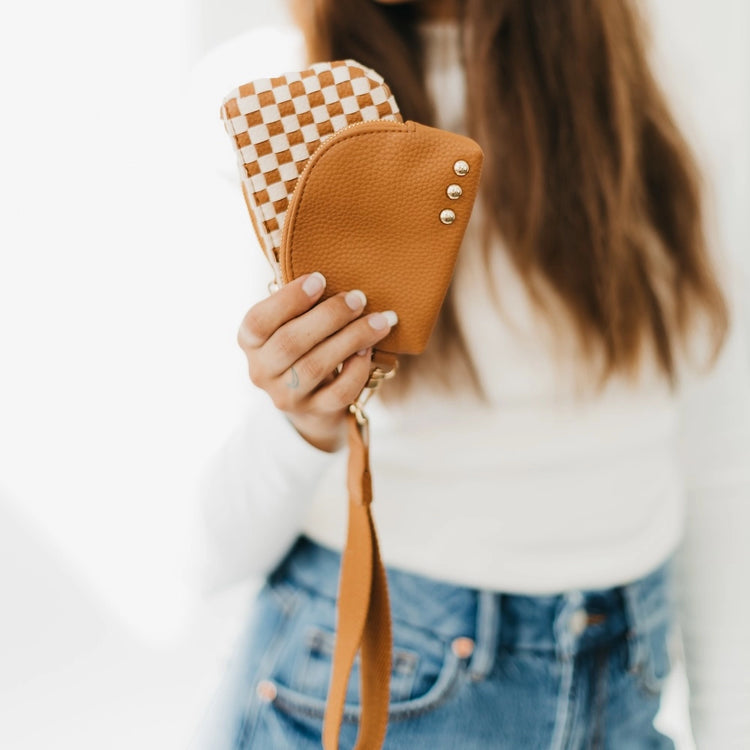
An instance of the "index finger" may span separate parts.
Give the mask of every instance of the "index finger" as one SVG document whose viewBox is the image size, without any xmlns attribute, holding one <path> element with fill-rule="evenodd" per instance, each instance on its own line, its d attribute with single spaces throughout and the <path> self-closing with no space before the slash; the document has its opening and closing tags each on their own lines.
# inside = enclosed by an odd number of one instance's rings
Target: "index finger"
<svg viewBox="0 0 750 750">
<path fill-rule="evenodd" d="M 240 345 L 255 348 L 262 346 L 274 332 L 286 323 L 310 309 L 321 297 L 326 285 L 326 278 L 319 271 L 301 276 L 284 286 L 267 298 L 255 304 L 246 314 L 240 326 L 238 337 Z"/>
</svg>

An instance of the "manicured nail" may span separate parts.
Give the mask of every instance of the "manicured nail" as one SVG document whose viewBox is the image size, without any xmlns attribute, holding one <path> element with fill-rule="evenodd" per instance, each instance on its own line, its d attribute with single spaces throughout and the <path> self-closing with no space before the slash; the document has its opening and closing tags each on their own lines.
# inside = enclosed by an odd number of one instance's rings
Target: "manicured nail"
<svg viewBox="0 0 750 750">
<path fill-rule="evenodd" d="M 345 301 L 348 307 L 353 311 L 358 311 L 364 308 L 367 302 L 365 294 L 359 290 L 352 290 L 346 294 Z"/>
<path fill-rule="evenodd" d="M 308 296 L 312 297 L 318 294 L 326 285 L 326 279 L 320 272 L 314 272 L 303 282 L 302 289 Z"/>
<path fill-rule="evenodd" d="M 396 325 L 398 321 L 398 315 L 393 311 L 386 311 L 381 313 L 375 313 L 368 318 L 368 321 L 371 327 L 376 330 L 383 330 L 387 328 L 390 328 Z"/>
</svg>

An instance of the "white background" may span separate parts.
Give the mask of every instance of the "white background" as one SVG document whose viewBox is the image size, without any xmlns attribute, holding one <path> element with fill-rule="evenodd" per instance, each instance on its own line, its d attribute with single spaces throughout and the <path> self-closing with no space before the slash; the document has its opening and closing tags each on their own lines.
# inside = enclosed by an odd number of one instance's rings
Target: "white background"
<svg viewBox="0 0 750 750">
<path fill-rule="evenodd" d="M 0 140 L 0 254 L 0 746 L 20 750 L 32 748 L 185 748 L 197 729 L 244 614 L 254 583 L 205 602 L 188 587 L 184 568 L 190 560 L 191 502 L 199 470 L 226 433 L 248 392 L 243 360 L 233 338 L 242 315 L 266 277 L 234 177 L 234 161 L 217 116 L 220 100 L 230 88 L 259 75 L 281 71 L 298 52 L 267 29 L 239 39 L 251 27 L 284 19 L 282 4 L 256 1 L 191 2 L 131 0 L 118 6 L 85 0 L 56 2 L 4 4 L 0 21 L 0 65 L 3 72 L 3 136 Z M 655 0 L 647 4 L 656 30 L 655 61 L 705 166 L 715 211 L 714 240 L 738 263 L 738 282 L 749 292 L 750 242 L 750 5 L 744 0 Z"/>
</svg>

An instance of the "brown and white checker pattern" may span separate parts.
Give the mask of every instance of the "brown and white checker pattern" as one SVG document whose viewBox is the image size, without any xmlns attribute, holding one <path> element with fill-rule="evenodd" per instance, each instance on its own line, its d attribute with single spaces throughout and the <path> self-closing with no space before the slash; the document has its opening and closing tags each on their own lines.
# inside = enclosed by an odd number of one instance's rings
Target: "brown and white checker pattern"
<svg viewBox="0 0 750 750">
<path fill-rule="evenodd" d="M 234 90 L 225 98 L 221 112 L 226 128 L 236 147 L 244 191 L 256 230 L 262 240 L 266 254 L 276 270 L 284 219 L 291 195 L 308 160 L 321 143 L 337 131 L 362 121 L 383 120 L 402 121 L 395 99 L 380 75 L 352 60 L 314 64 L 309 70 L 253 81 Z"/>
</svg>

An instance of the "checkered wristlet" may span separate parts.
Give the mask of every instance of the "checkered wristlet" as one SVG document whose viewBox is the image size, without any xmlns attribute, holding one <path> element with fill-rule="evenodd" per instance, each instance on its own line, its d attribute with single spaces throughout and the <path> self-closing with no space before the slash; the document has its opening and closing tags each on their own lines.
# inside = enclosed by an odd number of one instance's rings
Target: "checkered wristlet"
<svg viewBox="0 0 750 750">
<path fill-rule="evenodd" d="M 348 126 L 365 121 L 379 120 L 402 121 L 395 99 L 381 76 L 353 60 L 314 64 L 309 70 L 253 81 L 232 91 L 224 100 L 221 113 L 226 129 L 236 146 L 243 190 L 254 228 L 279 283 L 281 279 L 278 255 L 281 244 L 283 223 L 291 195 L 308 160 L 319 145 L 334 133 Z"/>
</svg>

